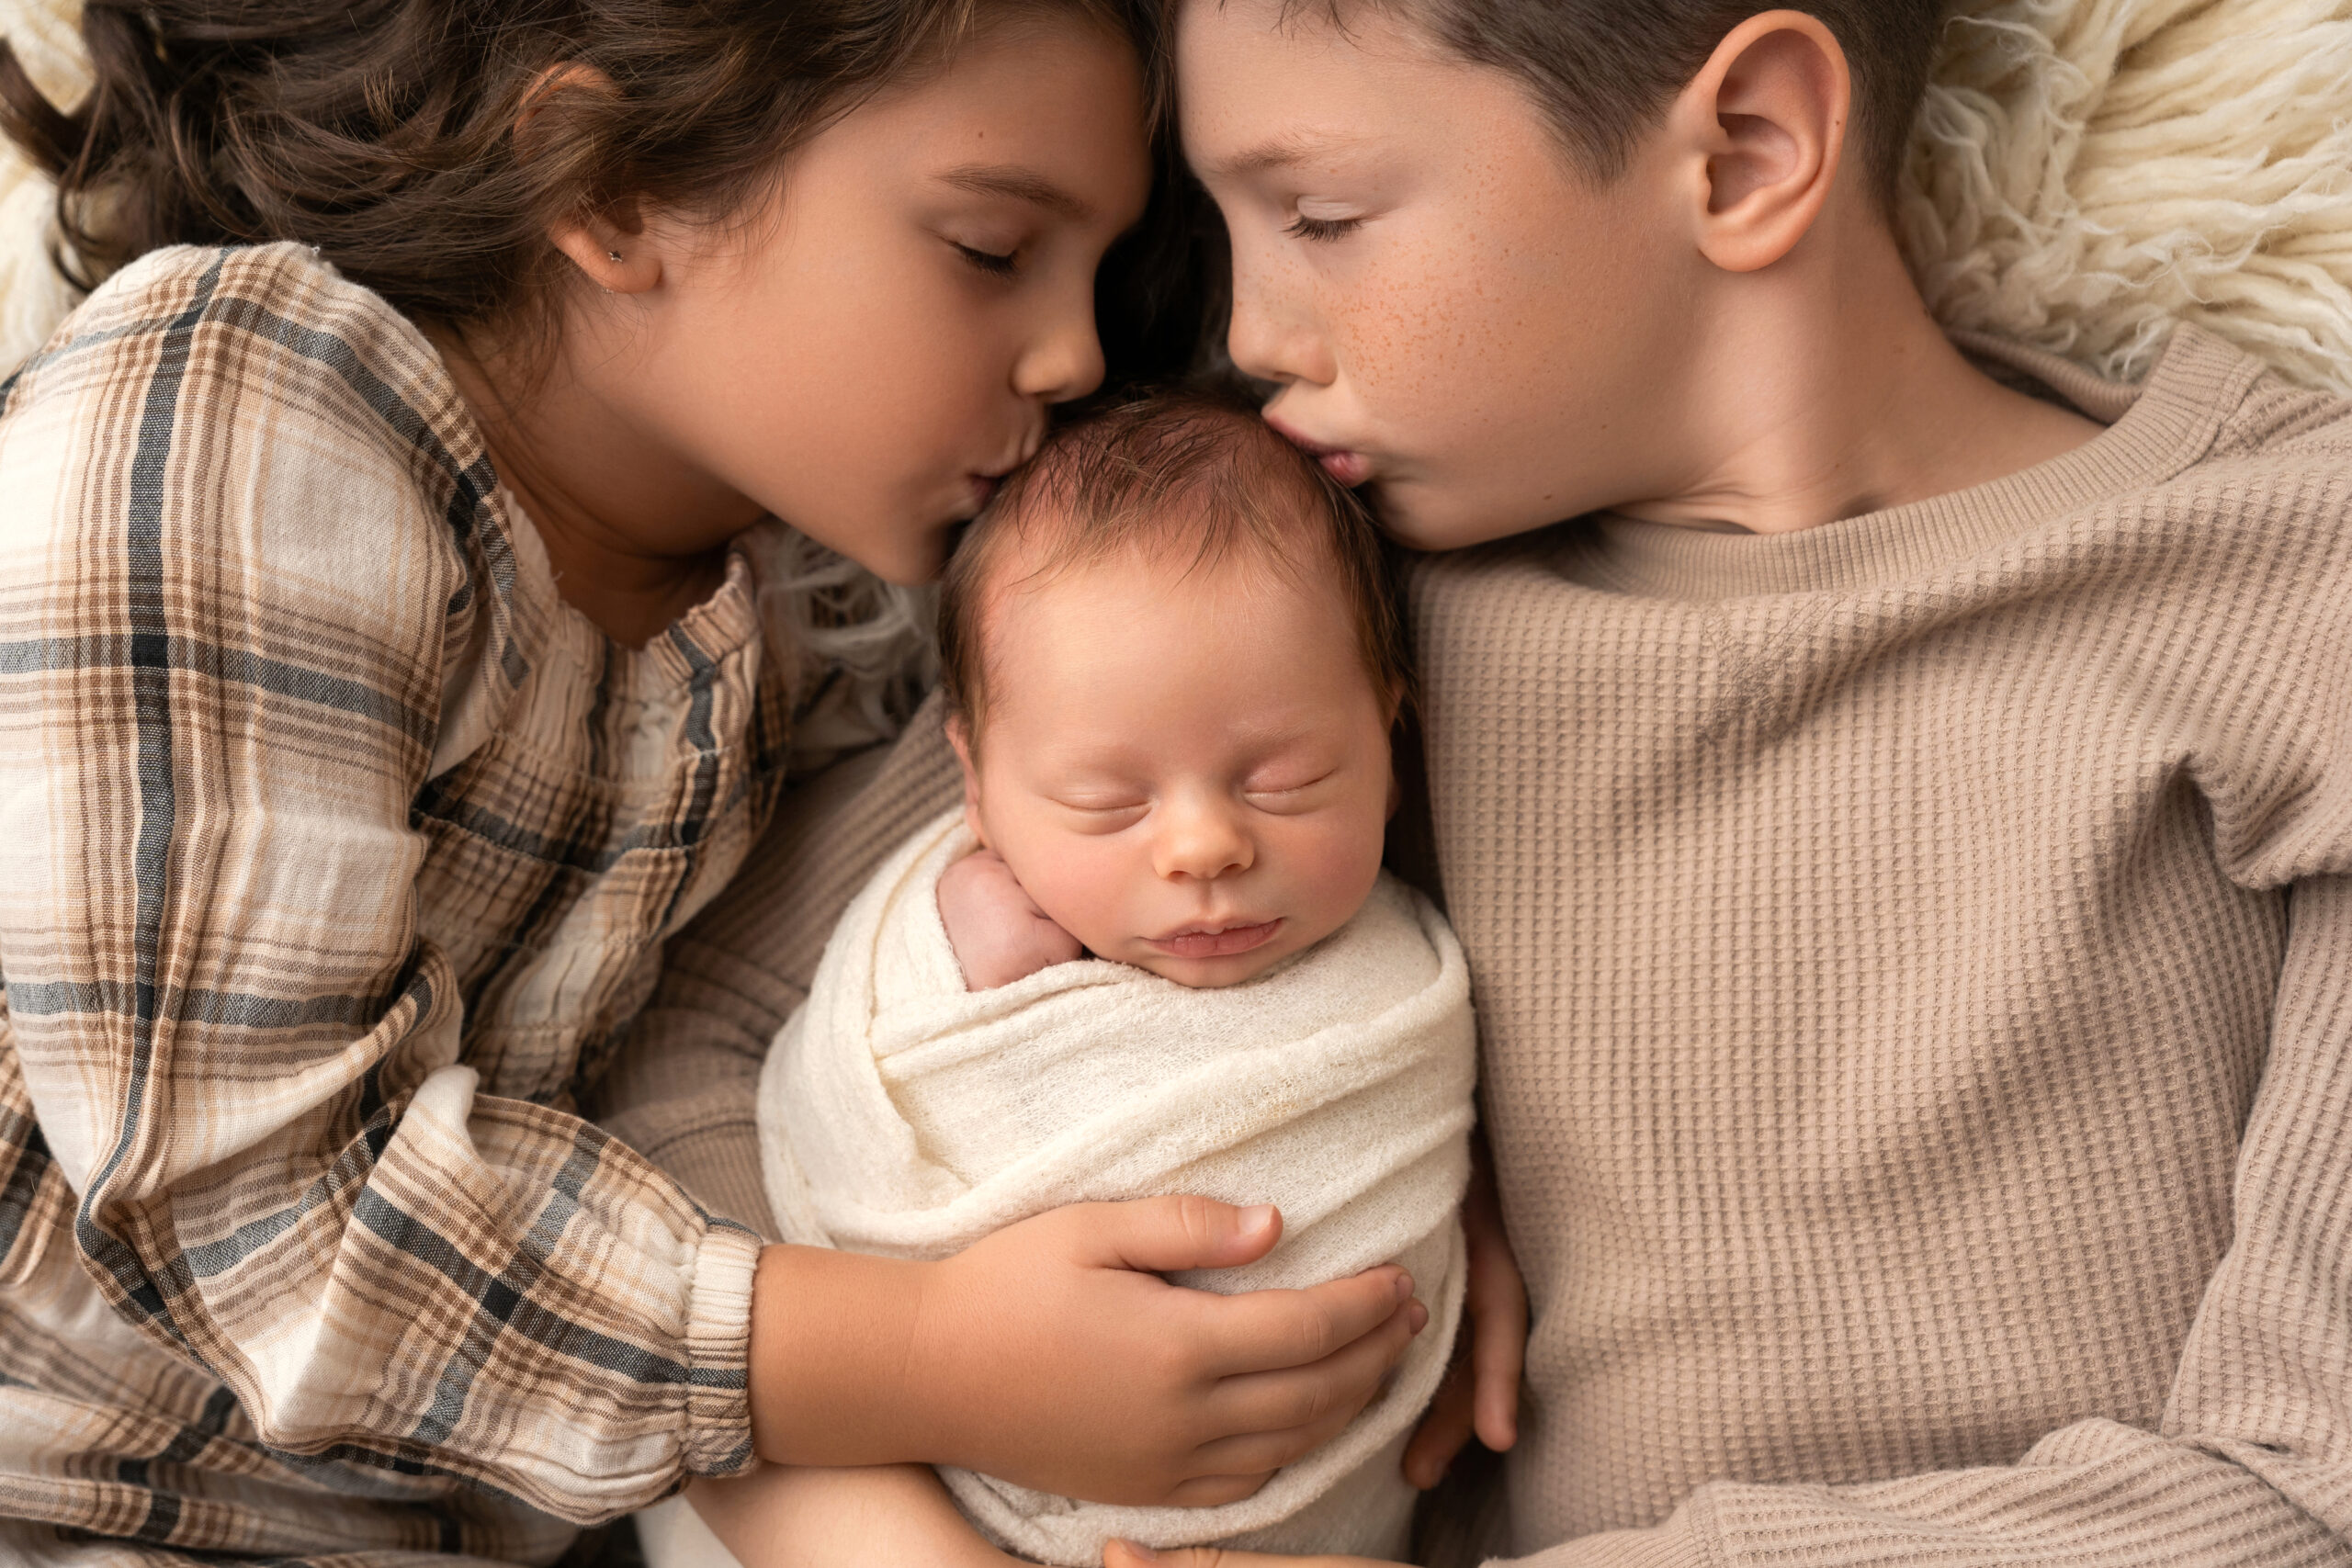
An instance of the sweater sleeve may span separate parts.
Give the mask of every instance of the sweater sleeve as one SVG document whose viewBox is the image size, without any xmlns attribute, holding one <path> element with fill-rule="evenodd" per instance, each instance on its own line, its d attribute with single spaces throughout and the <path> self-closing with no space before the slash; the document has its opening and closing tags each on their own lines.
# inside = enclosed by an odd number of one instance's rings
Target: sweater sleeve
<svg viewBox="0 0 2352 1568">
<path fill-rule="evenodd" d="M 1715 1483 L 1700 1488 L 1659 1528 L 1587 1536 L 1521 1560 L 1526 1568 L 2112 1568 L 2159 1562 L 2188 1568 L 2340 1568 L 2352 1563 L 2352 876 L 2311 876 L 2290 890 L 2290 935 L 2266 1071 L 2245 1130 L 2234 1185 L 2233 1244 L 2212 1277 L 2175 1374 L 2159 1431 L 2088 1419 L 2049 1434 L 2013 1464 L 1838 1486 Z"/>
<path fill-rule="evenodd" d="M 382 324 L 305 311 L 299 286 L 241 253 L 178 253 L 98 300 L 89 331 L 27 372 L 0 423 L 0 955 L 6 966 L 0 1106 L 15 1186 L 61 1173 L 74 1213 L 52 1235 L 12 1234 L 12 1247 L 70 1246 L 112 1312 L 227 1387 L 269 1450 L 369 1467 L 461 1475 L 572 1521 L 594 1521 L 663 1495 L 688 1472 L 728 1473 L 750 1462 L 746 1364 L 755 1236 L 711 1219 L 650 1164 L 574 1115 L 485 1093 L 459 1052 L 466 1004 L 449 956 L 419 933 L 416 878 L 428 840 L 411 807 L 427 774 L 451 624 L 471 588 L 445 515 L 416 480 L 415 448 L 368 443 L 368 410 L 401 407 L 402 389 L 370 367 L 401 351 Z"/>
</svg>

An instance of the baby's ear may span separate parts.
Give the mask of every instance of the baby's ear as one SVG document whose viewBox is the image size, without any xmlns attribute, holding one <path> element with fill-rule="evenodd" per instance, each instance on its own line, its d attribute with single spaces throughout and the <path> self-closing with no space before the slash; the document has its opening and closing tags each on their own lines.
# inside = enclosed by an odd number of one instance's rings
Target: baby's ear
<svg viewBox="0 0 2352 1568">
<path fill-rule="evenodd" d="M 962 775 L 966 823 L 984 849 L 989 847 L 981 816 L 978 777 L 972 749 L 970 727 L 962 714 L 954 714 L 944 723 L 945 734 L 957 757 Z"/>
</svg>

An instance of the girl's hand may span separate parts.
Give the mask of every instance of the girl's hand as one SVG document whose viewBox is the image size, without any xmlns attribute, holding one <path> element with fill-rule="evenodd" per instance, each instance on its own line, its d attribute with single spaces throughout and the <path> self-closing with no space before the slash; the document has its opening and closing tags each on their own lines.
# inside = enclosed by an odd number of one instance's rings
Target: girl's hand
<svg viewBox="0 0 2352 1568">
<path fill-rule="evenodd" d="M 1114 1540 L 1105 1549 L 1104 1568 L 1405 1568 L 1405 1565 L 1351 1556 L 1285 1556 L 1208 1547 L 1172 1549 L 1155 1551 L 1124 1541 Z"/>
<path fill-rule="evenodd" d="M 1073 1205 L 1008 1226 L 952 1258 L 927 1264 L 797 1247 L 769 1247 L 763 1255 L 753 1299 L 750 1394 L 755 1450 L 773 1463 L 843 1466 L 913 1461 L 958 1464 L 1037 1489 L 1112 1504 L 1210 1506 L 1250 1495 L 1272 1472 L 1334 1436 L 1370 1399 L 1427 1316 L 1403 1270 L 1388 1266 L 1306 1291 L 1267 1291 L 1229 1297 L 1171 1286 L 1159 1272 L 1237 1266 L 1262 1256 L 1281 1235 L 1279 1214 L 1188 1197 Z"/>
<path fill-rule="evenodd" d="M 1522 1279 L 1503 1227 L 1498 1198 L 1482 1139 L 1475 1150 L 1472 1178 L 1462 1209 L 1466 1247 L 1465 1310 L 1468 1332 L 1459 1337 L 1446 1377 L 1408 1446 L 1401 1464 L 1408 1483 L 1424 1491 L 1436 1485 L 1474 1429 L 1487 1448 L 1501 1452 L 1515 1443 L 1517 1405 L 1528 1326 L 1528 1307 Z"/>
</svg>

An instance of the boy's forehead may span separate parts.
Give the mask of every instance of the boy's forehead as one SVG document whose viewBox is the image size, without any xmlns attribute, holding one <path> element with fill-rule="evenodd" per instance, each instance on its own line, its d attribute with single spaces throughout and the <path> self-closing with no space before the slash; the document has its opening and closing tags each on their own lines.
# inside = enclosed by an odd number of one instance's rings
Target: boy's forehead
<svg viewBox="0 0 2352 1568">
<path fill-rule="evenodd" d="M 1352 5 L 1343 17 L 1320 2 L 1288 6 L 1276 0 L 1186 0 L 1179 14 L 1176 41 L 1180 112 L 1187 154 L 1203 175 L 1244 178 L 1285 165 L 1326 161 L 1376 144 L 1392 130 L 1439 109 L 1408 85 L 1464 69 L 1390 5 Z"/>
</svg>

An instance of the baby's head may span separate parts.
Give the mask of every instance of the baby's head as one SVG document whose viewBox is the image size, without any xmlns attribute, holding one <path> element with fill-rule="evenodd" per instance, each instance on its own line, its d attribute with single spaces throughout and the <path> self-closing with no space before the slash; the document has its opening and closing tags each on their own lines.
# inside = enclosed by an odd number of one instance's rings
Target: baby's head
<svg viewBox="0 0 2352 1568">
<path fill-rule="evenodd" d="M 1195 987 L 1238 983 L 1327 936 L 1355 914 L 1374 884 L 1395 795 L 1388 737 L 1408 677 L 1378 537 L 1353 498 L 1238 402 L 1172 394 L 1115 409 L 1055 434 L 972 527 L 948 569 L 940 619 L 952 738 L 964 764 L 968 819 L 1044 911 L 1094 953 Z"/>
</svg>

